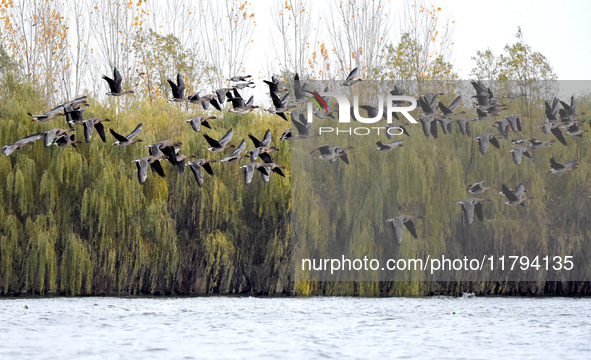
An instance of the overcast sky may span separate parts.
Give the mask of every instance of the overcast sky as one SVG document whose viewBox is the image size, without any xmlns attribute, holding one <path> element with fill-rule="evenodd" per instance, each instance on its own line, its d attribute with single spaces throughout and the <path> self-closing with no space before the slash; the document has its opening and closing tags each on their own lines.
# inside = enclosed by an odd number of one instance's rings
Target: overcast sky
<svg viewBox="0 0 591 360">
<path fill-rule="evenodd" d="M 443 16 L 455 21 L 453 65 L 461 78 L 467 79 L 473 66 L 471 56 L 475 55 L 477 50 L 484 50 L 488 47 L 497 55 L 501 53 L 505 45 L 516 41 L 515 34 L 519 25 L 522 30 L 525 42 L 531 46 L 532 50 L 540 52 L 546 56 L 560 80 L 591 80 L 591 27 L 590 23 L 591 1 L 551 1 L 547 0 L 533 1 L 500 0 L 483 3 L 470 0 L 447 0 L 434 3 L 442 9 Z M 257 21 L 254 38 L 259 40 L 252 50 L 256 54 L 263 53 L 272 58 L 273 53 L 262 39 L 268 39 L 268 33 L 271 28 L 269 1 L 252 1 Z M 390 12 L 398 17 L 403 0 L 392 0 L 389 4 L 391 8 Z M 247 68 L 258 63 L 263 71 L 261 55 L 255 55 L 247 63 Z M 398 27 L 395 23 L 391 32 L 392 41 L 396 43 L 398 39 Z M 322 15 L 327 15 L 327 9 L 319 9 Z"/>
</svg>

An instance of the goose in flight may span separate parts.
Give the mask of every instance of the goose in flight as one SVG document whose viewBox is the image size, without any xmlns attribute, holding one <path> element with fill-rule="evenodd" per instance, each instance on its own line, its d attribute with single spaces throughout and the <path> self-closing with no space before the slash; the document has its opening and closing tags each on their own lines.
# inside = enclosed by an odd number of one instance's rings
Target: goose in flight
<svg viewBox="0 0 591 360">
<path fill-rule="evenodd" d="M 534 138 L 529 139 L 532 148 L 548 147 L 552 147 L 552 142 L 553 144 L 556 140 L 557 139 L 552 139 L 548 141 L 544 141 L 538 140 Z"/>
<path fill-rule="evenodd" d="M 574 160 L 568 162 L 564 164 L 559 163 L 553 158 L 550 159 L 551 167 L 547 172 L 547 173 L 552 174 L 562 174 L 574 169 L 578 169 L 577 168 L 580 163 Z"/>
<path fill-rule="evenodd" d="M 125 136 L 122 135 L 116 132 L 112 129 L 110 129 L 111 134 L 118 140 L 112 145 L 121 146 L 127 146 L 134 143 L 144 141 L 141 139 L 136 139 L 136 136 L 139 134 L 142 129 L 142 123 L 140 123 L 129 135 Z"/>
<path fill-rule="evenodd" d="M 134 90 L 123 90 L 122 85 L 122 78 L 119 72 L 116 67 L 114 67 L 113 74 L 113 78 L 109 78 L 108 76 L 104 75 L 102 77 L 108 84 L 111 91 L 105 94 L 113 96 L 120 96 L 126 94 L 134 93 Z"/>
<path fill-rule="evenodd" d="M 252 180 L 254 173 L 255 169 L 259 171 L 263 174 L 269 177 L 269 173 L 264 165 L 258 162 L 252 162 L 252 163 L 245 165 L 241 166 L 242 169 L 244 169 L 244 181 L 245 185 L 249 185 Z"/>
<path fill-rule="evenodd" d="M 474 137 L 474 142 L 477 142 L 479 146 L 479 150 L 482 155 L 485 155 L 488 149 L 490 143 L 491 144 L 496 148 L 500 148 L 500 144 L 497 138 L 500 136 L 504 136 L 501 134 L 487 133 L 475 138 Z"/>
<path fill-rule="evenodd" d="M 200 132 L 202 126 L 212 129 L 209 123 L 207 122 L 210 120 L 216 119 L 216 116 L 198 116 L 196 117 L 195 117 L 185 121 L 185 122 L 190 124 L 191 128 L 196 132 Z"/>
<path fill-rule="evenodd" d="M 226 149 L 233 148 L 236 146 L 231 144 L 229 146 L 228 143 L 231 139 L 233 135 L 233 129 L 231 128 L 219 141 L 210 137 L 204 133 L 204 137 L 211 147 L 207 149 L 207 151 L 216 152 L 222 152 L 226 150 Z"/>
<path fill-rule="evenodd" d="M 397 245 L 401 245 L 403 238 L 403 229 L 405 226 L 412 236 L 416 239 L 418 238 L 414 222 L 412 221 L 415 219 L 423 219 L 426 217 L 422 215 L 417 215 L 413 216 L 409 215 L 401 215 L 396 217 L 385 220 L 391 224 L 393 230 L 394 240 L 396 241 Z"/>
<path fill-rule="evenodd" d="M 501 187 L 503 195 L 506 197 L 508 201 L 504 202 L 505 205 L 518 205 L 525 206 L 524 201 L 531 198 L 527 196 L 523 197 L 523 190 L 520 191 L 520 195 L 518 197 L 518 191 L 514 192 L 509 189 L 506 185 L 502 184 L 502 187 Z M 522 186 L 523 188 L 523 184 L 519 184 Z M 520 187 L 518 186 L 517 190 Z"/>
<path fill-rule="evenodd" d="M 164 178 L 165 176 L 160 160 L 165 159 L 165 156 L 149 156 L 137 159 L 131 161 L 136 164 L 138 171 L 138 179 L 140 184 L 143 185 L 147 178 L 147 169 L 149 165 L 154 172 L 156 172 L 160 176 Z"/>
<path fill-rule="evenodd" d="M 27 114 L 33 117 L 32 121 L 37 122 L 45 122 L 50 120 L 58 116 L 67 115 L 68 112 L 71 112 L 79 109 L 83 106 L 90 106 L 86 100 L 86 96 L 83 96 L 70 101 L 64 103 L 57 106 L 51 110 L 43 114 L 36 115 L 29 113 Z M 83 113 L 84 109 L 81 110 Z"/>
<path fill-rule="evenodd" d="M 2 153 L 7 156 L 8 156 L 13 152 L 18 149 L 20 149 L 28 145 L 32 144 L 36 141 L 40 139 L 44 136 L 44 133 L 38 133 L 36 134 L 30 135 L 18 140 L 14 143 L 9 145 L 5 145 L 2 149 Z"/>
<path fill-rule="evenodd" d="M 289 99 L 289 94 L 287 94 L 281 99 L 273 92 L 270 93 L 273 103 L 273 107 L 268 108 L 267 111 L 272 114 L 278 115 L 279 116 L 286 121 L 288 121 L 287 117 L 286 117 L 285 113 L 293 109 L 293 106 L 288 105 Z"/>
<path fill-rule="evenodd" d="M 76 144 L 83 142 L 80 140 L 76 140 L 75 138 L 75 134 L 64 134 L 54 139 L 56 140 L 53 141 L 53 145 L 60 147 L 68 147 L 73 146 L 71 147 L 77 148 Z"/>
<path fill-rule="evenodd" d="M 253 105 L 253 97 L 252 95 L 246 103 L 245 103 L 243 99 L 236 88 L 233 91 L 233 96 L 229 99 L 232 103 L 232 108 L 228 111 L 233 113 L 242 114 L 247 114 L 251 112 L 255 109 L 259 107 L 258 105 Z"/>
<path fill-rule="evenodd" d="M 358 68 L 354 68 L 347 77 L 345 81 L 340 85 L 345 86 L 351 86 L 355 84 L 355 83 L 363 80 L 359 79 L 354 79 L 357 77 L 358 73 Z"/>
<path fill-rule="evenodd" d="M 245 150 L 246 146 L 246 143 L 244 139 L 243 139 L 239 145 L 232 153 L 230 156 L 222 158 L 219 162 L 235 162 L 239 161 L 243 158 L 247 158 L 250 156 L 248 155 L 242 155 L 241 153 Z"/>
<path fill-rule="evenodd" d="M 250 75 L 243 76 L 239 75 L 235 76 L 230 77 L 232 78 L 227 79 L 227 81 L 236 82 L 250 81 L 248 80 L 251 78 L 253 77 Z"/>
<path fill-rule="evenodd" d="M 168 101 L 178 102 L 182 102 L 186 100 L 185 95 L 186 86 L 183 79 L 180 74 L 179 72 L 177 75 L 177 83 L 175 84 L 172 80 L 168 79 L 167 80 L 171 88 L 173 97 Z"/>
<path fill-rule="evenodd" d="M 438 105 L 441 112 L 440 116 L 443 116 L 449 118 L 454 115 L 457 114 L 465 114 L 465 112 L 464 111 L 456 113 L 456 110 L 462 99 L 460 94 L 450 105 L 446 107 L 441 101 L 440 101 Z"/>
<path fill-rule="evenodd" d="M 27 114 L 31 116 L 33 116 L 32 121 L 37 122 L 45 122 L 50 120 L 58 116 L 62 116 L 65 115 L 64 106 L 65 105 L 61 104 L 43 114 L 33 115 L 35 114 L 29 113 Z"/>
<path fill-rule="evenodd" d="M 315 157 L 315 159 L 323 160 L 327 160 L 333 163 L 339 158 L 348 165 L 349 165 L 348 155 L 345 151 L 354 148 L 351 146 L 347 146 L 345 147 L 341 146 L 337 146 L 331 147 L 328 145 L 324 145 L 312 150 L 311 154 L 318 150 L 320 153 L 320 155 Z"/>
<path fill-rule="evenodd" d="M 98 118 L 94 117 L 94 118 L 85 119 L 83 123 L 84 125 L 84 134 L 86 143 L 90 142 L 94 129 L 96 129 L 102 141 L 106 143 L 106 138 L 105 131 L 103 123 L 111 120 L 107 118 Z"/>
<path fill-rule="evenodd" d="M 524 155 L 529 158 L 532 159 L 532 157 L 528 150 L 531 146 L 522 146 L 524 147 L 520 147 L 513 149 L 509 150 L 508 152 L 512 153 L 512 157 L 513 161 L 516 165 L 520 164 L 522 159 L 522 155 Z"/>
<path fill-rule="evenodd" d="M 319 134 L 312 134 L 311 132 L 313 124 L 307 122 L 305 117 L 303 113 L 299 110 L 295 110 L 290 113 L 291 120 L 295 128 L 291 128 L 285 131 L 280 138 L 280 140 L 288 140 L 305 139 L 316 136 L 319 136 Z M 294 134 L 294 130 L 297 130 L 298 134 Z"/>
<path fill-rule="evenodd" d="M 516 197 L 521 198 L 526 191 L 525 190 L 524 185 L 525 184 L 521 183 L 513 190 L 508 188 L 506 189 L 510 190 Z M 499 191 L 498 193 L 497 191 L 497 195 L 504 196 L 505 196 L 505 193 L 503 191 Z"/>
<path fill-rule="evenodd" d="M 54 141 L 54 139 L 74 130 L 73 128 L 64 129 L 58 128 L 44 132 L 43 135 L 43 139 L 44 147 L 48 147 L 52 145 Z"/>
<path fill-rule="evenodd" d="M 541 131 L 545 134 L 549 134 L 552 133 L 560 143 L 561 143 L 565 146 L 567 146 L 566 138 L 565 138 L 563 133 L 560 129 L 560 125 L 558 121 L 549 121 L 547 118 L 546 121 L 541 125 L 538 127 L 543 130 Z"/>
<path fill-rule="evenodd" d="M 389 152 L 399 147 L 403 146 L 402 142 L 404 141 L 402 140 L 397 140 L 392 142 L 384 144 L 382 141 L 377 141 L 376 144 L 379 147 L 372 150 L 375 150 L 373 151 Z"/>
<path fill-rule="evenodd" d="M 213 176 L 213 171 L 210 164 L 218 161 L 211 158 L 211 160 L 203 159 L 197 159 L 199 160 L 190 161 L 185 164 L 185 166 L 189 166 L 193 173 L 196 181 L 200 187 L 203 187 L 203 170 L 205 170 L 208 174 Z"/>
<path fill-rule="evenodd" d="M 491 201 L 491 199 L 485 198 L 472 198 L 457 202 L 457 204 L 461 204 L 462 208 L 466 225 L 469 226 L 473 223 L 474 217 L 475 213 L 477 217 L 480 221 L 483 221 L 483 214 L 482 203 L 487 201 Z"/>
<path fill-rule="evenodd" d="M 478 181 L 480 182 L 473 183 L 469 185 L 466 191 L 468 193 L 479 195 L 491 189 L 497 188 L 495 186 L 491 186 L 487 187 L 484 186 L 485 181 Z"/>
</svg>

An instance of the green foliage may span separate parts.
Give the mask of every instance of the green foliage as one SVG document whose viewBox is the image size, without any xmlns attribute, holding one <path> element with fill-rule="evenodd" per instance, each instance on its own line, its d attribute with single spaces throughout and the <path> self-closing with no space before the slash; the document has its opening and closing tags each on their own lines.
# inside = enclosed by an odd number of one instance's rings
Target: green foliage
<svg viewBox="0 0 591 360">
<path fill-rule="evenodd" d="M 183 121 L 197 115 L 167 101 L 132 102 L 115 116 L 111 107 L 90 99 L 91 104 L 85 115 L 111 118 L 107 126 L 123 133 L 131 131 L 139 122 L 143 122 L 142 143 L 120 148 L 111 145 L 111 138 L 104 144 L 96 134 L 90 143 L 78 144 L 78 148 L 43 148 L 41 140 L 0 159 L 0 294 L 56 292 L 73 295 L 96 294 L 183 294 L 231 291 L 264 294 L 276 289 L 278 282 L 289 275 L 289 232 L 288 228 L 290 188 L 289 180 L 273 175 L 269 184 L 263 184 L 257 176 L 249 186 L 245 186 L 239 164 L 213 164 L 214 176 L 205 175 L 204 188 L 198 187 L 189 168 L 182 177 L 175 167 L 163 161 L 166 178 L 162 179 L 150 170 L 147 181 L 143 186 L 138 183 L 136 166 L 130 161 L 148 155 L 143 145 L 167 139 L 183 142 L 182 153 L 219 158 L 221 154 L 211 154 L 203 150 L 208 146 L 202 135 L 196 133 Z M 26 113 L 41 111 L 49 107 L 39 103 L 34 92 L 22 91 L 19 95 L 11 91 L 4 95 L 1 140 L 5 145 L 29 134 L 65 126 L 63 116 L 45 123 L 32 123 Z M 283 132 L 286 124 L 276 116 L 254 114 L 240 117 L 229 113 L 212 121 L 213 130 L 203 128 L 203 132 L 218 138 L 230 127 L 234 128 L 234 144 L 251 133 L 260 138 L 268 128 L 275 136 L 273 145 L 282 148 L 272 156 L 277 163 L 289 166 L 289 144 L 280 144 L 277 135 Z M 76 138 L 84 138 L 82 128 L 77 127 Z M 27 85 L 13 84 L 26 90 Z"/>
</svg>

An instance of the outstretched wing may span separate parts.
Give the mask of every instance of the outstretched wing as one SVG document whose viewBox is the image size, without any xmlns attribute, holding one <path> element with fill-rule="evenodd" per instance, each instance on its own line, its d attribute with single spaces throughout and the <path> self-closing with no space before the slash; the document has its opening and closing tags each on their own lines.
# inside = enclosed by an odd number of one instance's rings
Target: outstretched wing
<svg viewBox="0 0 591 360">
<path fill-rule="evenodd" d="M 347 82 L 353 81 L 358 74 L 358 68 L 356 68 L 352 70 L 346 79 L 346 83 Z"/>
<path fill-rule="evenodd" d="M 413 221 L 411 220 L 407 220 L 409 221 L 404 222 L 404 224 L 407 229 L 410 233 L 415 239 L 417 238 L 417 234 L 415 226 Z"/>
<path fill-rule="evenodd" d="M 226 145 L 231 139 L 233 135 L 233 129 L 231 128 L 219 141 L 220 144 L 222 145 Z"/>
<path fill-rule="evenodd" d="M 143 124 L 141 123 L 127 136 L 127 140 L 131 140 L 137 136 L 140 132 L 142 130 Z"/>
<path fill-rule="evenodd" d="M 112 129 L 109 129 L 111 133 L 118 141 L 122 142 L 126 142 L 128 139 L 124 136 L 116 132 Z"/>
<path fill-rule="evenodd" d="M 518 198 L 514 192 L 513 192 L 508 188 L 507 188 L 505 184 L 504 185 L 503 183 L 501 188 L 503 193 L 507 198 L 510 201 L 517 201 L 518 199 Z"/>
<path fill-rule="evenodd" d="M 198 164 L 195 162 L 191 162 L 190 165 L 190 167 L 194 175 L 195 179 L 200 187 L 203 187 L 203 176 L 202 167 Z"/>
</svg>

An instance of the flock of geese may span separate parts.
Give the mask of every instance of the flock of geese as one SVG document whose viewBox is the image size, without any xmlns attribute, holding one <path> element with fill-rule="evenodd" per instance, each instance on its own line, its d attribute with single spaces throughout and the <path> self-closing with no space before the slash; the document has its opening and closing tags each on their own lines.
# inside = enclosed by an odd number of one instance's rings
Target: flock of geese
<svg viewBox="0 0 591 360">
<path fill-rule="evenodd" d="M 459 95 L 448 107 L 437 100 L 437 94 L 430 93 L 421 96 L 418 101 L 423 113 L 419 119 L 425 136 L 437 138 L 439 125 L 443 134 L 451 133 L 453 123 L 457 124 L 461 133 L 471 137 L 470 122 L 488 120 L 500 116 L 500 112 L 508 109 L 482 81 L 472 81 L 471 83 L 476 92 L 474 106 L 478 115 L 471 119 L 452 117 L 465 112 L 455 112 L 462 99 Z M 569 103 L 555 99 L 545 102 L 546 119 L 539 127 L 544 134 L 552 134 L 555 138 L 545 142 L 534 138 L 520 138 L 510 141 L 514 148 L 507 151 L 512 154 L 512 161 L 517 165 L 521 164 L 523 156 L 532 158 L 532 151 L 538 148 L 551 147 L 557 139 L 562 145 L 567 146 L 566 136 L 582 137 L 587 130 L 582 128 L 585 121 L 576 118 L 584 113 L 577 113 L 577 101 L 573 95 Z M 510 131 L 519 136 L 522 131 L 521 114 L 509 114 L 490 124 L 498 130 L 483 134 L 472 139 L 478 146 L 478 151 L 484 156 L 491 145 L 500 150 L 500 141 L 508 139 Z M 456 202 L 461 206 L 466 226 L 472 225 L 475 215 L 481 222 L 484 218 L 483 204 L 492 199 L 478 196 L 497 187 L 495 186 L 484 186 L 485 180 L 468 185 L 466 192 L 477 196 Z M 395 241 L 400 245 L 402 241 L 403 228 L 406 227 L 413 237 L 418 238 L 413 219 L 421 219 L 425 216 L 401 215 L 387 220 L 392 226 Z M 525 184 L 521 183 L 513 190 L 502 183 L 498 194 L 506 198 L 505 205 L 516 205 L 525 206 L 525 201 L 533 198 L 526 195 Z M 550 157 L 550 168 L 546 173 L 553 174 L 563 174 L 577 168 L 580 163 L 575 160 L 561 163 Z M 502 97 L 512 100 L 526 95 L 512 93 Z M 381 141 L 376 150 L 389 151 Z M 394 147 L 400 146 L 399 140 L 390 144 Z M 397 94 L 404 93 L 399 89 L 395 89 Z"/>
<path fill-rule="evenodd" d="M 262 182 L 269 183 L 272 172 L 285 178 L 285 166 L 277 164 L 273 161 L 271 154 L 280 149 L 271 145 L 272 135 L 268 129 L 261 140 L 249 133 L 253 148 L 247 151 L 245 138 L 237 147 L 231 143 L 234 129 L 229 129 L 223 137 L 215 139 L 206 134 L 202 134 L 210 147 L 205 150 L 214 153 L 223 153 L 233 148 L 231 155 L 215 159 L 201 158 L 197 155 L 185 155 L 180 152 L 181 142 L 166 139 L 147 146 L 149 155 L 132 161 L 137 167 L 139 184 L 144 184 L 148 176 L 148 168 L 161 177 L 166 177 L 161 161 L 168 161 L 183 175 L 185 167 L 190 168 L 198 185 L 202 188 L 204 179 L 203 170 L 210 175 L 214 174 L 211 163 L 239 163 L 244 159 L 250 159 L 247 164 L 240 166 L 244 175 L 244 184 L 250 184 L 256 171 L 260 172 Z M 421 95 L 418 100 L 422 112 L 419 118 L 424 136 L 438 138 L 440 127 L 443 134 L 451 133 L 453 124 L 457 125 L 461 133 L 471 137 L 470 123 L 498 117 L 501 112 L 508 109 L 482 81 L 472 81 L 477 116 L 471 119 L 454 117 L 466 113 L 457 111 L 462 99 L 460 95 L 448 106 L 437 100 L 438 92 Z M 111 121 L 106 118 L 84 118 L 85 107 L 89 106 L 85 96 L 59 105 L 43 114 L 35 115 L 29 113 L 34 122 L 47 122 L 59 116 L 65 116 L 68 128 L 58 128 L 24 137 L 2 148 L 2 153 L 8 155 L 43 138 L 43 146 L 74 147 L 82 141 L 75 138 L 75 125 L 83 126 L 85 142 L 90 142 L 95 129 L 103 142 L 107 141 L 104 123 Z M 520 165 L 523 156 L 531 158 L 533 149 L 552 146 L 556 140 L 567 147 L 566 136 L 583 136 L 582 124 L 586 121 L 577 119 L 577 103 L 573 95 L 569 103 L 555 99 L 545 102 L 546 120 L 539 127 L 544 134 L 552 134 L 556 139 L 543 141 L 532 138 L 522 138 L 510 141 L 515 147 L 509 151 L 515 164 Z M 219 111 L 224 111 L 227 103 L 231 103 L 230 113 L 247 114 L 258 108 L 254 103 L 252 95 L 246 102 L 238 90 L 255 87 L 251 76 L 235 76 L 228 79 L 232 86 L 218 89 L 209 94 L 195 93 L 185 97 L 186 86 L 182 77 L 179 73 L 175 82 L 168 79 L 172 95 L 170 102 L 197 104 L 207 111 L 212 107 Z M 320 135 L 312 132 L 312 123 L 305 119 L 302 105 L 308 100 L 298 75 L 295 73 L 291 98 L 288 89 L 280 88 L 280 79 L 275 76 L 263 82 L 269 86 L 269 93 L 273 106 L 265 110 L 287 121 L 289 115 L 293 127 L 285 131 L 279 139 L 288 141 L 308 139 Z M 521 114 L 509 114 L 491 123 L 498 131 L 483 134 L 473 139 L 482 155 L 486 154 L 490 145 L 500 149 L 500 141 L 508 139 L 509 131 L 519 135 L 522 131 Z M 483 204 L 492 199 L 478 196 L 497 187 L 484 185 L 485 181 L 479 181 L 468 186 L 467 193 L 477 196 L 457 202 L 462 207 L 465 224 L 470 227 L 474 220 L 474 214 L 481 222 L 484 217 Z M 404 226 L 415 239 L 418 235 L 413 221 L 426 216 L 404 214 L 386 220 L 392 227 L 395 241 L 399 246 L 402 242 Z M 348 165 L 350 146 L 321 145 L 310 154 L 318 153 L 315 159 L 335 162 L 339 159 Z M 508 199 L 503 204 L 525 206 L 525 201 L 532 198 L 525 195 L 524 185 L 520 184 L 513 190 L 502 184 L 498 194 Z M 110 127 L 109 131 L 115 140 L 113 146 L 127 146 L 143 141 L 138 137 L 144 124 L 138 124 L 130 134 L 124 136 Z M 103 76 L 109 87 L 107 95 L 114 96 L 133 94 L 133 90 L 123 89 L 121 74 L 114 68 L 113 77 Z M 217 116 L 198 116 L 186 121 L 196 133 L 201 133 L 202 127 L 212 129 L 211 123 Z M 549 174 L 562 174 L 577 168 L 579 163 L 575 160 L 562 164 L 551 157 Z M 374 151 L 391 152 L 403 146 L 403 139 L 388 142 L 377 141 Z M 350 87 L 358 82 L 358 69 L 354 69 L 340 86 Z M 320 118 L 334 117 L 328 99 L 322 99 L 328 106 L 326 112 L 314 110 L 314 115 Z M 398 135 L 411 136 L 402 123 L 393 123 L 386 126 L 399 130 Z M 360 105 L 373 118 L 379 109 L 368 105 Z M 397 85 L 389 92 L 393 95 L 405 95 L 404 89 Z M 504 99 L 517 99 L 524 94 L 507 94 Z M 395 136 L 388 131 L 385 136 L 390 140 Z"/>
</svg>

